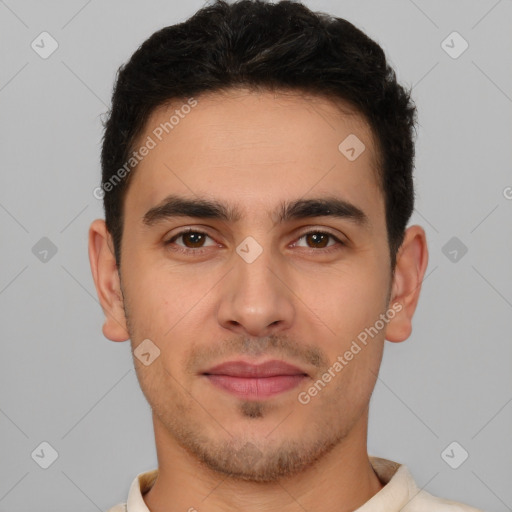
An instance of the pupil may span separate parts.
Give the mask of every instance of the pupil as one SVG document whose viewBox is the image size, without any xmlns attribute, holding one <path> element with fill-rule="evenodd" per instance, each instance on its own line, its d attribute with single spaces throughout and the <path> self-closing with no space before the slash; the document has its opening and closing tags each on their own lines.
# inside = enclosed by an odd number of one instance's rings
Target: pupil
<svg viewBox="0 0 512 512">
<path fill-rule="evenodd" d="M 191 242 L 191 244 L 195 247 L 196 245 L 201 243 L 203 235 L 199 233 L 188 233 L 187 232 L 186 237 L 188 237 Z M 195 241 L 194 239 L 195 237 Z"/>
<path fill-rule="evenodd" d="M 316 246 L 325 247 L 325 243 L 322 244 L 322 241 L 319 240 L 323 236 L 323 241 L 324 243 L 327 239 L 327 235 L 320 233 L 315 233 L 317 234 L 307 235 L 313 239 L 313 244 L 316 244 Z M 320 245 L 319 242 L 319 241 L 320 241 Z"/>
</svg>

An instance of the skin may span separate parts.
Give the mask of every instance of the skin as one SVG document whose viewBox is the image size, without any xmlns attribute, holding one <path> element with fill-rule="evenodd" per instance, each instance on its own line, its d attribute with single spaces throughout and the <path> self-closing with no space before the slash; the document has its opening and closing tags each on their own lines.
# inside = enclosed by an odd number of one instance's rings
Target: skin
<svg viewBox="0 0 512 512">
<path fill-rule="evenodd" d="M 360 507 L 383 487 L 369 463 L 367 448 L 368 408 L 380 365 L 385 340 L 398 343 L 408 338 L 428 260 L 425 232 L 420 226 L 409 226 L 392 275 L 385 221 L 384 199 L 375 174 L 375 146 L 370 129 L 360 115 L 344 113 L 327 98 L 239 89 L 198 97 L 198 105 L 136 166 L 125 198 L 121 266 L 117 268 L 111 238 L 102 219 L 92 222 L 89 234 L 89 256 L 97 292 L 106 317 L 102 333 L 112 341 L 131 340 L 132 351 L 145 339 L 151 339 L 161 353 L 148 367 L 134 356 L 138 379 L 152 410 L 160 476 L 144 499 L 151 512 L 197 509 L 203 511 L 295 511 L 299 510 L 350 511 Z M 262 400 L 244 400 L 212 385 L 201 373 L 217 364 L 238 358 L 256 363 L 278 358 L 302 368 L 309 376 L 296 388 Z M 209 198 L 238 206 L 243 216 L 235 222 L 189 217 L 167 218 L 150 227 L 142 222 L 144 214 L 171 193 L 188 198 Z M 281 202 L 330 195 L 352 202 L 366 214 L 370 222 L 364 227 L 350 219 L 325 216 L 274 224 L 275 212 Z M 298 394 L 309 389 L 365 329 L 373 325 L 394 303 L 402 309 L 308 404 L 299 403 Z M 337 147 L 352 132 L 365 143 L 366 149 L 355 161 L 349 161 Z M 180 104 L 154 110 L 139 140 L 144 141 L 160 123 L 165 122 Z M 264 250 L 256 260 L 248 264 L 235 250 L 250 235 Z M 189 236 L 177 238 L 171 246 L 164 243 L 188 226 L 209 234 L 201 243 Z M 344 246 L 329 237 L 320 241 L 304 234 L 327 231 L 344 242 Z M 193 250 L 205 250 L 198 256 L 174 252 L 171 247 Z"/>
</svg>

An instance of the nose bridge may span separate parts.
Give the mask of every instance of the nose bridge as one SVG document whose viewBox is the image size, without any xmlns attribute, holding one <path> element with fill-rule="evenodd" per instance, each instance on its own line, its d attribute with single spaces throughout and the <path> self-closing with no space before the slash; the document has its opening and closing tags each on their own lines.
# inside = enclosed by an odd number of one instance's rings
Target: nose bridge
<svg viewBox="0 0 512 512">
<path fill-rule="evenodd" d="M 249 334 L 256 336 L 262 336 L 270 334 L 277 329 L 282 329 L 290 325 L 293 320 L 294 309 L 289 290 L 283 283 L 279 274 L 280 260 L 273 255 L 270 245 L 260 244 L 254 237 L 247 237 L 236 247 L 236 254 L 233 254 L 233 270 L 229 272 L 224 283 L 219 310 L 219 321 L 224 327 L 240 331 L 244 330 Z"/>
<path fill-rule="evenodd" d="M 278 266 L 278 262 L 272 256 L 272 249 L 268 246 L 264 248 L 251 237 L 249 237 L 237 247 L 235 261 L 235 267 L 233 273 L 237 283 L 235 291 L 238 296 L 247 300 L 252 301 L 261 299 L 260 294 L 267 295 L 270 299 L 276 284 L 275 270 L 271 269 Z"/>
</svg>

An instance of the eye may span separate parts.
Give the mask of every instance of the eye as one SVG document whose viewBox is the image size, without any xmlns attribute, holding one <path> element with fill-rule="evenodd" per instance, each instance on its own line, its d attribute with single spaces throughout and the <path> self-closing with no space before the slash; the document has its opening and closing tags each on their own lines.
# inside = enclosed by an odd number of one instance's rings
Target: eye
<svg viewBox="0 0 512 512">
<path fill-rule="evenodd" d="M 187 229 L 182 231 L 173 236 L 172 238 L 165 242 L 165 246 L 177 245 L 177 247 L 173 249 L 179 252 L 187 253 L 192 252 L 203 252 L 195 249 L 203 249 L 206 238 L 211 238 L 207 233 L 191 228 Z M 176 244 L 175 241 L 181 238 L 185 244 Z M 210 245 L 216 245 L 215 243 Z"/>
<path fill-rule="evenodd" d="M 202 254 L 208 246 L 204 245 L 207 238 L 213 241 L 209 246 L 215 246 L 217 245 L 206 232 L 191 228 L 189 228 L 176 234 L 164 243 L 175 251 L 187 254 Z M 301 235 L 292 247 L 299 246 L 299 241 L 304 240 L 307 244 L 306 248 L 314 252 L 329 252 L 336 249 L 337 245 L 345 245 L 340 239 L 331 233 L 319 230 L 312 230 Z M 183 244 L 175 242 L 182 238 Z"/>
<path fill-rule="evenodd" d="M 304 239 L 307 244 L 313 244 L 306 246 L 314 250 L 317 249 L 322 249 L 329 248 L 328 251 L 331 251 L 330 247 L 335 246 L 338 244 L 345 245 L 341 240 L 332 234 L 326 231 L 314 230 L 302 234 L 298 240 L 293 246 L 297 246 L 299 241 Z M 330 238 L 334 243 L 327 245 Z"/>
</svg>

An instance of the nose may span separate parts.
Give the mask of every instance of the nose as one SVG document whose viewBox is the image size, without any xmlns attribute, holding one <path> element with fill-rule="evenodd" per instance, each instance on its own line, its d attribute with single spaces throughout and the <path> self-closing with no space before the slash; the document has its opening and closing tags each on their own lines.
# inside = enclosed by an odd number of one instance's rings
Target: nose
<svg viewBox="0 0 512 512">
<path fill-rule="evenodd" d="M 272 260 L 270 250 L 264 250 L 256 260 L 249 263 L 241 257 L 234 255 L 234 267 L 221 282 L 221 296 L 217 314 L 219 323 L 224 328 L 241 335 L 262 337 L 271 335 L 287 329 L 292 325 L 295 316 L 294 295 L 284 273 L 284 269 L 280 272 L 276 262 Z"/>
</svg>

